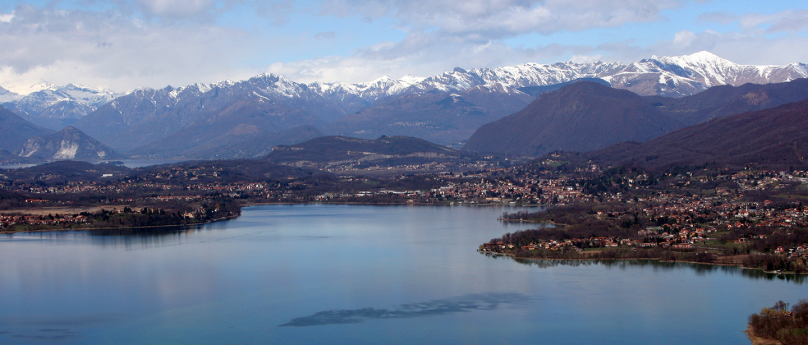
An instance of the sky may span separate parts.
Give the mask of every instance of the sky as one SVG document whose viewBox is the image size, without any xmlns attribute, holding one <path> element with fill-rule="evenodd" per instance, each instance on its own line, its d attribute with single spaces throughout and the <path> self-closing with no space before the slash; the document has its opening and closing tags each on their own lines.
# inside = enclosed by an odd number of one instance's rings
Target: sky
<svg viewBox="0 0 808 345">
<path fill-rule="evenodd" d="M 297 82 L 367 82 L 386 75 L 395 78 L 410 75 L 426 77 L 459 67 L 464 69 L 507 66 L 533 62 L 539 63 L 604 61 L 629 63 L 653 56 L 685 55 L 707 50 L 738 64 L 778 65 L 796 62 L 808 63 L 808 5 L 807 1 L 647 0 L 598 1 L 594 0 L 335 0 L 313 1 L 271 0 L 130 0 L 0 1 L 0 86 L 23 95 L 47 84 L 63 85 L 70 83 L 122 92 L 141 87 L 157 88 L 231 80 L 243 80 L 262 73 L 281 74 Z"/>
</svg>

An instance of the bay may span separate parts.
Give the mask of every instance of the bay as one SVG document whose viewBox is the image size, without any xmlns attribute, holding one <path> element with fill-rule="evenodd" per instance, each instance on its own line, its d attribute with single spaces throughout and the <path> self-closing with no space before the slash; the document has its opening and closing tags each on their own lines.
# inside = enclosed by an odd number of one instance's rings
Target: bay
<svg viewBox="0 0 808 345">
<path fill-rule="evenodd" d="M 124 230 L 109 232 L 76 231 L 24 233 L 0 236 L 0 344 L 197 344 L 201 343 L 232 344 L 391 344 L 493 343 L 602 344 L 749 344 L 743 332 L 748 315 L 779 300 L 793 303 L 808 296 L 803 280 L 728 267 L 642 262 L 561 262 L 527 261 L 489 257 L 475 252 L 478 245 L 504 233 L 533 227 L 537 224 L 504 224 L 495 220 L 503 211 L 514 212 L 520 208 L 323 205 L 271 205 L 246 208 L 239 219 L 184 230 L 154 231 Z"/>
</svg>

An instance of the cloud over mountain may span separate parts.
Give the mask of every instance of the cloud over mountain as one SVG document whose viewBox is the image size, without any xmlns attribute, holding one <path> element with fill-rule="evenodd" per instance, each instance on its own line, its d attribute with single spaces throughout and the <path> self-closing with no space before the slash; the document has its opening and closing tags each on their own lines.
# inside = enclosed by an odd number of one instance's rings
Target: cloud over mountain
<svg viewBox="0 0 808 345">
<path fill-rule="evenodd" d="M 734 2 L 732 14 L 710 1 L 660 0 L 626 0 L 617 3 L 591 0 L 472 0 L 468 1 L 330 0 L 307 2 L 291 1 L 187 0 L 56 1 L 44 4 L 22 0 L 16 5 L 0 5 L 0 86 L 25 95 L 30 85 L 46 81 L 53 84 L 75 83 L 94 87 L 105 86 L 119 92 L 141 87 L 154 88 L 248 78 L 262 72 L 281 74 L 300 82 L 329 81 L 364 82 L 385 75 L 434 75 L 456 67 L 492 67 L 536 62 L 575 61 L 634 61 L 652 55 L 685 55 L 706 49 L 738 63 L 762 65 L 802 61 L 807 52 L 808 9 L 785 3 Z"/>
</svg>

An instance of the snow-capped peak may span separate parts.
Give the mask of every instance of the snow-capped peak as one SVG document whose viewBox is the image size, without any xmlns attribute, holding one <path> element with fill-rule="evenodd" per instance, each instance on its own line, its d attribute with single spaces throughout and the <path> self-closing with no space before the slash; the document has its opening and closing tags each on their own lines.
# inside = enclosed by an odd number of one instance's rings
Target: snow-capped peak
<svg viewBox="0 0 808 345">
<path fill-rule="evenodd" d="M 419 77 L 410 74 L 403 76 L 399 81 L 404 85 L 410 86 L 411 85 L 416 84 L 424 80 L 426 78 L 422 77 Z"/>
<path fill-rule="evenodd" d="M 282 75 L 264 73 L 242 81 L 227 80 L 209 84 L 198 83 L 178 88 L 168 87 L 160 90 L 141 88 L 126 92 L 141 94 L 145 97 L 153 97 L 155 93 L 164 93 L 171 97 L 184 97 L 186 90 L 189 96 L 199 93 L 206 93 L 213 88 L 227 90 L 237 86 L 263 98 L 277 100 L 281 97 L 311 101 L 318 99 L 338 104 L 349 112 L 360 110 L 385 98 L 406 93 L 423 93 L 437 90 L 454 94 L 480 86 L 480 91 L 497 92 L 520 92 L 518 88 L 559 84 L 583 78 L 598 78 L 608 81 L 613 87 L 626 89 L 642 95 L 682 96 L 696 93 L 715 85 L 740 85 L 744 83 L 762 83 L 781 82 L 808 77 L 808 64 L 794 63 L 783 66 L 762 66 L 740 65 L 705 51 L 688 55 L 665 57 L 655 56 L 625 65 L 619 62 L 562 62 L 550 64 L 542 64 L 533 62 L 512 66 L 465 69 L 458 67 L 430 77 L 420 77 L 409 75 L 396 79 L 386 75 L 369 82 L 357 83 L 331 82 L 297 83 Z M 92 88 L 72 84 L 57 86 L 43 82 L 28 87 L 29 92 L 4 93 L 2 98 L 32 113 L 59 102 L 68 101 L 86 105 L 91 109 L 98 107 L 121 95 L 104 88 Z"/>
<path fill-rule="evenodd" d="M 371 82 L 372 83 L 380 83 L 387 82 L 395 80 L 394 79 L 387 75 L 383 75 L 383 76 Z"/>
</svg>

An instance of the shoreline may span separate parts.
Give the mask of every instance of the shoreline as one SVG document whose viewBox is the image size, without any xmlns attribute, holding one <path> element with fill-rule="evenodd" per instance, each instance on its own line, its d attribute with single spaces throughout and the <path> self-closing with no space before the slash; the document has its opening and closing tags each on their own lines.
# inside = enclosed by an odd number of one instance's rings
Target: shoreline
<svg viewBox="0 0 808 345">
<path fill-rule="evenodd" d="M 732 266 L 747 269 L 759 270 L 764 273 L 773 274 L 807 275 L 808 273 L 782 272 L 772 272 L 766 271 L 762 268 L 745 267 L 740 263 L 714 263 L 687 261 L 677 261 L 663 260 L 659 258 L 592 258 L 588 257 L 574 258 L 550 258 L 518 257 L 509 253 L 490 253 L 488 254 L 499 256 L 506 256 L 516 259 L 544 261 L 558 260 L 563 261 L 583 260 L 598 261 L 646 260 L 667 263 L 679 263 L 698 264 L 716 266 Z M 141 226 L 103 227 L 64 228 L 29 230 L 16 230 L 12 231 L 4 230 L 0 230 L 0 234 L 8 235 L 16 233 L 30 233 L 56 231 L 80 231 L 103 230 L 132 229 L 156 229 L 179 228 L 191 227 L 229 220 L 235 219 L 241 216 L 241 211 L 237 214 L 192 224 Z M 240 208 L 245 207 L 269 205 L 346 205 L 395 206 L 484 206 L 488 207 L 495 206 L 506 206 L 513 207 L 517 205 L 497 204 L 435 204 L 413 203 L 369 203 L 347 202 L 342 203 L 320 202 L 291 203 L 287 202 L 251 203 L 242 204 Z M 555 223 L 551 221 L 547 222 L 520 220 L 509 220 L 497 219 L 503 222 L 515 222 L 534 223 L 539 224 L 544 223 L 556 226 L 565 224 Z M 530 206 L 518 205 L 521 207 L 532 207 Z M 486 254 L 486 252 L 478 251 L 479 253 Z M 719 259 L 724 256 L 718 256 Z"/>
<path fill-rule="evenodd" d="M 792 275 L 808 275 L 808 273 L 782 272 L 770 271 L 766 271 L 762 268 L 746 267 L 741 264 L 715 263 L 700 262 L 681 260 L 672 261 L 670 260 L 663 260 L 659 258 L 591 258 L 587 257 L 577 258 L 546 258 L 524 257 L 517 257 L 509 253 L 490 253 L 492 256 L 506 256 L 514 259 L 543 261 L 624 261 L 639 260 L 654 261 L 662 263 L 679 263 L 694 264 L 712 266 L 737 267 L 743 269 L 763 271 L 763 273 L 779 275 L 779 274 Z M 479 253 L 484 254 L 490 254 L 485 252 L 483 252 L 478 250 Z"/>
<path fill-rule="evenodd" d="M 44 229 L 28 230 L 20 230 L 8 231 L 6 230 L 0 231 L 0 234 L 30 233 L 45 232 L 76 231 L 107 230 L 130 229 L 149 229 L 172 228 L 178 228 L 193 227 L 198 225 L 202 225 L 234 219 L 240 217 L 240 214 L 226 217 L 218 218 L 202 222 L 191 224 L 162 225 L 148 226 L 133 226 L 111 227 L 91 227 L 69 228 Z"/>
<path fill-rule="evenodd" d="M 754 328 L 749 324 L 748 327 L 744 332 L 747 336 L 747 338 L 751 341 L 751 345 L 782 345 L 782 343 L 776 340 L 764 338 L 759 337 L 754 335 Z"/>
<path fill-rule="evenodd" d="M 553 221 L 547 220 L 549 221 L 533 220 L 511 219 L 506 219 L 498 218 L 499 221 L 507 223 L 523 223 L 544 224 L 550 224 L 556 226 L 569 226 L 569 224 L 561 223 L 557 223 Z"/>
<path fill-rule="evenodd" d="M 373 203 L 351 202 L 303 202 L 299 203 L 291 202 L 251 202 L 240 205 L 240 208 L 253 206 L 276 205 L 354 205 L 377 206 L 462 206 L 485 207 L 539 207 L 530 205 L 488 204 L 464 204 L 446 203 L 442 204 L 426 203 Z M 214 219 L 203 222 L 191 224 L 160 225 L 150 226 L 132 226 L 110 227 L 80 227 L 76 228 L 70 227 L 46 229 L 24 230 L 0 230 L 0 234 L 28 233 L 58 231 L 67 231 L 74 230 L 78 231 L 95 230 L 138 229 L 149 229 L 190 227 L 194 226 L 235 219 L 241 216 L 241 213 L 236 215 Z M 30 210 L 38 210 L 38 212 L 25 213 L 25 209 L 14 209 L 6 211 L 0 211 L 0 215 L 5 212 L 23 215 L 43 215 L 42 212 L 60 211 L 73 211 L 71 213 L 78 213 L 101 209 L 114 209 L 118 208 L 129 207 L 128 205 L 106 205 L 102 206 L 91 206 L 85 209 L 79 208 L 45 208 L 41 209 L 33 208 Z"/>
</svg>

